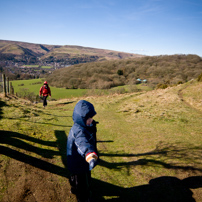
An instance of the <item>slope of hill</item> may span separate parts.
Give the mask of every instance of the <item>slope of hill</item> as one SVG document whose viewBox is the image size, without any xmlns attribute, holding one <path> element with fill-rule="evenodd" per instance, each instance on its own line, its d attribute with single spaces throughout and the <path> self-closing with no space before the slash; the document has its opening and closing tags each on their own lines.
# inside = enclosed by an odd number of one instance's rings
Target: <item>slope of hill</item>
<svg viewBox="0 0 202 202">
<path fill-rule="evenodd" d="M 169 202 L 173 201 L 188 202 L 201 202 L 202 190 L 202 161 L 201 157 L 202 147 L 202 138 L 201 134 L 202 128 L 202 82 L 193 81 L 170 88 L 138 93 L 93 97 L 82 97 L 49 102 L 46 110 L 42 109 L 42 104 L 35 105 L 16 97 L 9 97 L 5 98 L 0 95 L 0 202 L 11 201 L 20 202 L 24 201 L 51 202 L 76 202 L 75 196 L 70 193 L 70 186 L 68 181 L 69 173 L 66 168 L 66 141 L 68 133 L 73 123 L 72 118 L 73 109 L 78 99 L 85 99 L 93 103 L 97 112 L 95 120 L 99 121 L 97 135 L 99 152 L 101 161 L 92 171 L 92 185 L 95 201 L 120 201 Z"/>
<path fill-rule="evenodd" d="M 25 58 L 23 57 L 28 56 L 36 57 L 40 57 L 42 61 L 49 61 L 49 62 L 53 61 L 57 62 L 67 60 L 74 60 L 74 63 L 87 62 L 105 60 L 113 60 L 118 59 L 131 58 L 142 57 L 142 55 L 127 53 L 109 50 L 99 49 L 79 46 L 75 46 L 65 45 L 64 46 L 58 45 L 32 44 L 34 43 L 19 42 L 13 41 L 0 40 L 0 58 L 5 58 L 13 56 L 13 58 L 17 58 L 19 61 L 21 55 L 21 58 Z M 79 61 L 75 62 L 76 58 Z"/>
<path fill-rule="evenodd" d="M 59 87 L 74 88 L 99 88 L 104 89 L 127 84 L 135 84 L 138 78 L 142 79 L 146 79 L 150 85 L 155 86 L 158 84 L 166 84 L 170 85 L 187 82 L 191 79 L 197 78 L 202 72 L 202 58 L 196 55 L 173 55 L 169 56 L 162 56 L 144 57 L 140 58 L 111 61 L 89 63 L 76 65 L 61 69 L 55 71 L 47 77 L 47 79 L 51 85 Z"/>
<path fill-rule="evenodd" d="M 0 40 L 0 53 L 3 54 L 4 54 L 23 55 L 22 56 L 27 53 L 23 52 L 19 53 L 16 54 L 15 50 L 14 52 L 13 46 L 14 47 L 18 46 L 18 49 L 24 49 L 28 50 L 33 53 L 33 55 L 37 56 L 41 56 L 45 54 L 55 47 L 58 47 L 56 46 L 48 46 L 44 45 L 44 46 L 40 44 L 36 44 L 23 42 L 9 41 L 4 40 Z M 6 48 L 6 52 L 4 51 Z"/>
</svg>

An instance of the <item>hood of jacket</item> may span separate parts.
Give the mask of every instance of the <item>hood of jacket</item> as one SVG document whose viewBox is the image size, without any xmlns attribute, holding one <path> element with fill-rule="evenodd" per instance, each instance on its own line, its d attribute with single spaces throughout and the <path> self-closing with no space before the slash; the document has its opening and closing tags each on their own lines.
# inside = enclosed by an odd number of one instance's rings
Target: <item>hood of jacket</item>
<svg viewBox="0 0 202 202">
<path fill-rule="evenodd" d="M 89 102 L 84 100 L 80 100 L 76 105 L 73 112 L 73 119 L 74 123 L 75 123 L 83 127 L 86 127 L 86 120 L 89 118 L 91 118 L 96 115 L 96 112 L 93 105 Z"/>
</svg>

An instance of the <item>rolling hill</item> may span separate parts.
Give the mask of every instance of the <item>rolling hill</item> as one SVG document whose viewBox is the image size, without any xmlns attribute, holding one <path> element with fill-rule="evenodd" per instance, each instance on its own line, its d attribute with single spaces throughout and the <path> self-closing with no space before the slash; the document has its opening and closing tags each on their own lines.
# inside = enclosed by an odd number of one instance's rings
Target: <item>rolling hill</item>
<svg viewBox="0 0 202 202">
<path fill-rule="evenodd" d="M 78 46 L 64 45 L 54 45 L 36 44 L 23 42 L 0 40 L 0 60 L 4 59 L 9 58 L 20 61 L 20 59 L 24 60 L 27 57 L 33 57 L 35 62 L 39 62 L 40 60 L 45 61 L 52 62 L 69 61 L 70 64 L 90 62 L 94 61 L 113 60 L 131 58 L 143 57 L 143 55 L 134 54 L 128 53 L 109 50 Z"/>
<path fill-rule="evenodd" d="M 103 89 L 107 89 L 118 86 L 126 85 L 130 85 L 137 84 L 137 79 L 146 79 L 149 85 L 154 87 L 159 84 L 172 85 L 183 83 L 196 78 L 202 73 L 202 58 L 196 55 L 172 55 L 168 56 L 150 56 L 139 58 L 116 60 L 89 63 L 73 65 L 72 66 L 56 70 L 52 74 L 48 75 L 46 79 L 52 86 L 70 88 L 74 88 Z"/>
</svg>

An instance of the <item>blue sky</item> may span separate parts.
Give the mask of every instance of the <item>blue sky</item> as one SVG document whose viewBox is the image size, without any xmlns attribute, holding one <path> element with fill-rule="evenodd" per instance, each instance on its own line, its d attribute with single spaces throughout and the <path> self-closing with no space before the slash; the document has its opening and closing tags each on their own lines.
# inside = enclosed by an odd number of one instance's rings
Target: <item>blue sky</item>
<svg viewBox="0 0 202 202">
<path fill-rule="evenodd" d="M 36 43 L 56 45 L 76 45 L 120 51 L 148 55 L 196 54 L 202 57 L 202 0 L 109 0 L 0 0 L 0 39 Z"/>
</svg>

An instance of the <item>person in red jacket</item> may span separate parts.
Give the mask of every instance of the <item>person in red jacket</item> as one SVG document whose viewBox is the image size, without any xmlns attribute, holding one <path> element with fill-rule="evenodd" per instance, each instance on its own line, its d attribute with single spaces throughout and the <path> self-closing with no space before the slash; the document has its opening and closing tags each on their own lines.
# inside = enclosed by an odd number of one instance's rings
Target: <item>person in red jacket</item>
<svg viewBox="0 0 202 202">
<path fill-rule="evenodd" d="M 47 105 L 47 98 L 49 94 L 51 98 L 51 91 L 48 85 L 47 81 L 45 81 L 43 86 L 40 88 L 39 94 L 40 98 L 42 94 L 43 98 L 43 107 L 45 108 Z"/>
</svg>

